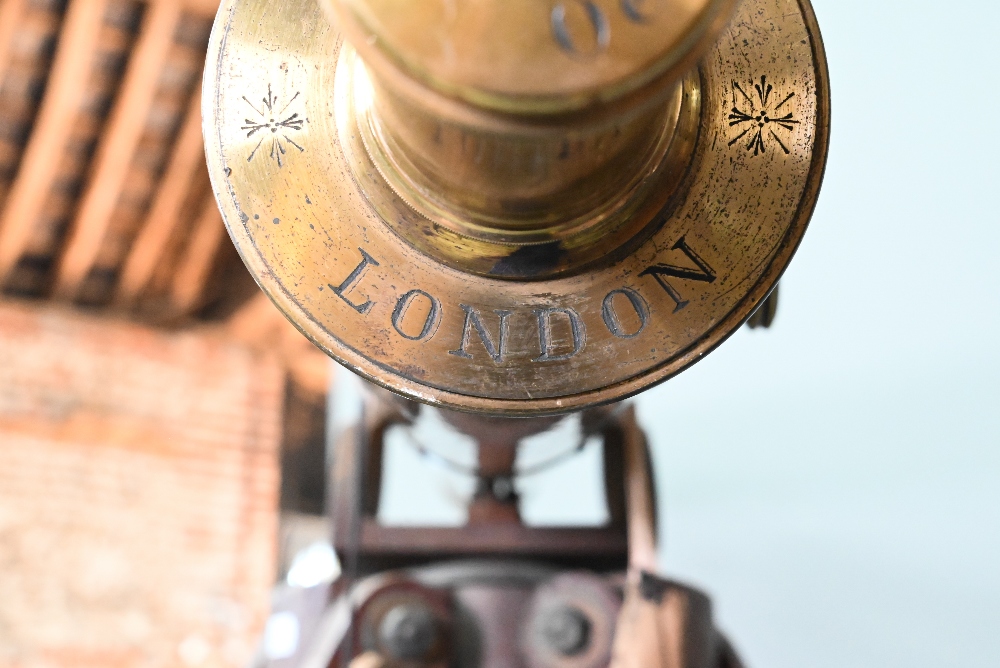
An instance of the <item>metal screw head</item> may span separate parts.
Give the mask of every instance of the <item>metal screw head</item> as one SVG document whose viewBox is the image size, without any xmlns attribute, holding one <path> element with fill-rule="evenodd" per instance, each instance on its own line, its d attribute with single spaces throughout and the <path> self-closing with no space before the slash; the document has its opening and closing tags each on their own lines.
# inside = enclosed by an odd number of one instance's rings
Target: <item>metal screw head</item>
<svg viewBox="0 0 1000 668">
<path fill-rule="evenodd" d="M 384 617 L 379 627 L 379 638 L 384 649 L 396 660 L 410 661 L 424 658 L 436 643 L 438 634 L 436 621 L 432 612 L 423 605 L 413 603 L 399 604 L 390 610 Z"/>
<path fill-rule="evenodd" d="M 516 491 L 513 480 L 509 477 L 505 476 L 500 476 L 493 479 L 492 484 L 492 492 L 494 497 L 500 501 L 512 501 L 516 495 Z"/>
<path fill-rule="evenodd" d="M 588 647 L 590 639 L 590 621 L 586 614 L 574 607 L 565 605 L 552 608 L 544 613 L 539 619 L 536 629 L 539 642 L 552 650 L 564 656 L 571 656 L 579 654 Z"/>
</svg>

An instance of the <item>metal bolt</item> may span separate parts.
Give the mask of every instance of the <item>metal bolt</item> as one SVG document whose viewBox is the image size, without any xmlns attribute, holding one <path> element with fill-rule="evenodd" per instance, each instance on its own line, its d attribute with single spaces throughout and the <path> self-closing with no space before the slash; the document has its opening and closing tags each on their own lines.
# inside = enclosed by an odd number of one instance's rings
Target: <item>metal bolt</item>
<svg viewBox="0 0 1000 668">
<path fill-rule="evenodd" d="M 541 616 L 537 629 L 542 644 L 564 656 L 572 656 L 580 653 L 586 649 L 590 641 L 590 631 L 591 623 L 585 613 L 575 607 L 567 606 L 558 606 L 550 609 Z"/>
<path fill-rule="evenodd" d="M 492 484 L 492 491 L 493 495 L 497 500 L 504 501 L 511 501 L 515 496 L 516 492 L 513 480 L 509 477 L 505 476 L 500 476 L 493 479 Z"/>
<path fill-rule="evenodd" d="M 390 610 L 383 619 L 379 628 L 379 634 L 382 645 L 393 659 L 405 661 L 417 660 L 425 657 L 437 642 L 437 623 L 432 612 L 424 606 L 416 603 L 399 604 Z"/>
</svg>

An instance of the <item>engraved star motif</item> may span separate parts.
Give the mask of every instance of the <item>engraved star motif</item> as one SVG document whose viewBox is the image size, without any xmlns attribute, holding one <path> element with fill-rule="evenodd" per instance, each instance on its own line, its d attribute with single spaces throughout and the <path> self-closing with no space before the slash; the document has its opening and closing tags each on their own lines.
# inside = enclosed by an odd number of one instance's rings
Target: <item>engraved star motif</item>
<svg viewBox="0 0 1000 668">
<path fill-rule="evenodd" d="M 240 130 L 246 131 L 249 138 L 261 132 L 260 139 L 247 158 L 247 162 L 251 162 L 265 143 L 270 147 L 269 157 L 275 160 L 280 168 L 284 165 L 283 157 L 287 152 L 289 145 L 303 152 L 304 148 L 294 141 L 289 134 L 303 129 L 305 120 L 296 112 L 284 117 L 287 110 L 299 96 L 299 91 L 281 108 L 277 109 L 278 99 L 272 92 L 271 86 L 269 83 L 266 97 L 262 98 L 263 107 L 257 108 L 246 96 L 242 98 L 258 116 L 259 120 L 247 118 Z"/>
<path fill-rule="evenodd" d="M 791 130 L 801 122 L 793 117 L 795 113 L 782 108 L 796 96 L 794 92 L 790 93 L 779 102 L 773 104 L 779 97 L 774 94 L 774 87 L 767 81 L 766 76 L 761 76 L 760 82 L 752 84 L 756 95 L 749 95 L 738 82 L 733 81 L 733 106 L 728 117 L 730 127 L 742 128 L 742 132 L 732 139 L 727 145 L 732 146 L 749 135 L 749 140 L 745 147 L 748 152 L 753 151 L 754 156 L 765 153 L 770 140 L 776 142 L 786 155 L 791 151 L 774 130 L 778 129 Z"/>
</svg>

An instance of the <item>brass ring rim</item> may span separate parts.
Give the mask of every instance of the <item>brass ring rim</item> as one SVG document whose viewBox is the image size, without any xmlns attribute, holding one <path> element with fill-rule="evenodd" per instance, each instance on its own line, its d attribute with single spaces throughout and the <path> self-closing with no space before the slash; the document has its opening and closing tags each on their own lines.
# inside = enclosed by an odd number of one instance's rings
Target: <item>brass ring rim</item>
<svg viewBox="0 0 1000 668">
<path fill-rule="evenodd" d="M 426 383 L 419 383 L 399 374 L 397 370 L 363 355 L 344 342 L 336 340 L 311 317 L 289 319 L 315 344 L 345 365 L 374 383 L 422 402 L 458 410 L 512 416 L 558 414 L 624 399 L 665 380 L 687 368 L 726 340 L 764 299 L 782 275 L 801 240 L 817 202 L 829 149 L 830 97 L 828 68 L 820 30 L 808 0 L 797 0 L 811 43 L 816 90 L 816 130 L 806 186 L 800 197 L 794 216 L 766 269 L 751 288 L 728 314 L 682 351 L 663 363 L 619 382 L 601 388 L 564 396 L 529 400 L 488 398 L 442 389 Z M 237 243 L 238 250 L 264 291 L 286 313 L 305 313 L 261 259 L 250 252 L 252 247 Z M 229 187 L 221 175 L 224 169 L 218 134 L 213 133 L 217 117 L 212 95 L 213 78 L 207 77 L 204 111 L 209 170 L 217 194 L 228 193 Z M 224 38 L 212 40 L 209 56 L 209 63 L 220 61 Z M 234 0 L 228 0 L 220 9 L 220 15 L 233 10 Z M 383 372 L 391 374 L 393 383 L 385 382 Z M 230 234 L 238 235 L 230 225 Z M 328 345 L 332 340 L 340 345 Z"/>
</svg>

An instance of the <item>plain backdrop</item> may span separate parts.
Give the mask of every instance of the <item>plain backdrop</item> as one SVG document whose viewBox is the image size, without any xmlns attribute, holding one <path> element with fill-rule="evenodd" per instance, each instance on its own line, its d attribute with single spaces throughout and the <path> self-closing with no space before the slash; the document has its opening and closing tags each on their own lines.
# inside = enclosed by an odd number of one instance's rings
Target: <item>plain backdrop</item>
<svg viewBox="0 0 1000 668">
<path fill-rule="evenodd" d="M 721 625 L 732 635 L 751 668 L 1000 667 L 1000 228 L 1000 76 L 999 4 L 981 1 L 813 0 L 827 48 L 833 95 L 832 143 L 825 183 L 811 227 L 781 286 L 780 312 L 772 331 L 741 331 L 697 366 L 637 399 L 642 420 L 652 436 L 664 521 L 663 568 L 711 591 Z"/>
<path fill-rule="evenodd" d="M 1000 667 L 1000 217 L 997 205 L 1000 151 L 1000 8 L 986 1 L 814 0 L 830 63 L 833 99 L 832 143 L 826 179 L 812 225 L 782 284 L 778 319 L 770 332 L 742 330 L 697 366 L 637 398 L 641 420 L 651 436 L 663 518 L 662 568 L 711 592 L 720 624 L 736 643 L 750 668 Z M 475 464 L 470 447 L 446 435 L 432 415 L 411 434 L 389 438 L 382 520 L 391 523 L 459 523 L 472 480 L 419 457 L 413 439 L 429 441 L 458 463 Z M 604 510 L 591 502 L 600 495 L 599 455 L 589 449 L 582 456 L 521 484 L 527 518 L 538 524 L 599 521 Z"/>
</svg>

